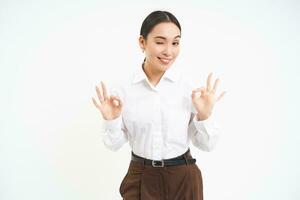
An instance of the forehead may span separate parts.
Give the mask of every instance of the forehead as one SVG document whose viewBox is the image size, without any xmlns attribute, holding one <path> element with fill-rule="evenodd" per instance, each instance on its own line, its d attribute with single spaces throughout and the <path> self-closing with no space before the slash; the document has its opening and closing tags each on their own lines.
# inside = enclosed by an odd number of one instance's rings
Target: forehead
<svg viewBox="0 0 300 200">
<path fill-rule="evenodd" d="M 174 23 L 170 22 L 165 22 L 155 25 L 155 26 L 149 34 L 150 37 L 153 38 L 157 37 L 158 36 L 164 37 L 168 39 L 173 39 L 177 36 L 180 35 L 180 31 L 179 29 Z"/>
</svg>

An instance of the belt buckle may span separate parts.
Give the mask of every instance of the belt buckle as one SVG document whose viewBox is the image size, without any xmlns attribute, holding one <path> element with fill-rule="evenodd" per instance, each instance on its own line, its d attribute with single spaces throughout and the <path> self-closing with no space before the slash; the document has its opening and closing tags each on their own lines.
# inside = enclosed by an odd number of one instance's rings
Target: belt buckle
<svg viewBox="0 0 300 200">
<path fill-rule="evenodd" d="M 155 167 L 164 167 L 164 161 L 162 160 L 152 160 L 152 166 Z M 157 165 L 157 163 L 160 163 L 160 165 Z"/>
</svg>

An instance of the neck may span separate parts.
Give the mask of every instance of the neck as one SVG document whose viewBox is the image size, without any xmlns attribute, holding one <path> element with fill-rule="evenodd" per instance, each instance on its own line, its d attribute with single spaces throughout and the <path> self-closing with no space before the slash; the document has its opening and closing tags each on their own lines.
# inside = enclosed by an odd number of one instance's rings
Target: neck
<svg viewBox="0 0 300 200">
<path fill-rule="evenodd" d="M 148 66 L 150 65 L 146 62 L 144 62 L 142 66 L 145 73 L 149 81 L 152 85 L 156 86 L 165 72 L 166 71 L 163 71 L 155 70 L 154 67 Z"/>
</svg>

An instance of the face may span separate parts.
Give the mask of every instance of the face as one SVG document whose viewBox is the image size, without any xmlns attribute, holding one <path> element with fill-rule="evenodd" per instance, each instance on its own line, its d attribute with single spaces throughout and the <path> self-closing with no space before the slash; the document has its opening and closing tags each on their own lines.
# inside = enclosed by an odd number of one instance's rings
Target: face
<svg viewBox="0 0 300 200">
<path fill-rule="evenodd" d="M 164 22 L 156 25 L 148 35 L 146 40 L 141 36 L 139 40 L 140 47 L 145 51 L 146 60 L 145 65 L 150 66 L 152 70 L 159 71 L 166 71 L 170 67 L 177 57 L 179 53 L 180 49 L 179 47 L 180 37 L 181 34 L 179 29 L 174 23 L 168 22 Z"/>
</svg>

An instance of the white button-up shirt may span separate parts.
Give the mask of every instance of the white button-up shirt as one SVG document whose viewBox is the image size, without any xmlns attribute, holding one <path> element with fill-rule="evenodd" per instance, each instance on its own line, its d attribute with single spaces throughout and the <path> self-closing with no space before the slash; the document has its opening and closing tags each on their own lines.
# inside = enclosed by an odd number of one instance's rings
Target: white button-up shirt
<svg viewBox="0 0 300 200">
<path fill-rule="evenodd" d="M 123 103 L 123 107 L 121 115 L 117 118 L 113 120 L 104 120 L 105 130 L 103 137 L 103 141 L 106 147 L 114 151 L 118 150 L 122 145 L 128 142 L 132 150 L 136 155 L 153 160 L 158 160 L 176 157 L 182 154 L 188 150 L 190 141 L 192 141 L 193 145 L 204 151 L 211 151 L 215 145 L 219 135 L 219 129 L 211 118 L 212 116 L 205 120 L 201 121 L 197 121 L 196 112 L 191 99 L 192 89 L 192 85 L 181 76 L 175 68 L 169 68 L 163 75 L 158 84 L 154 87 L 149 81 L 141 66 L 139 67 L 133 78 L 120 86 L 115 90 L 114 94 L 119 96 Z"/>
</svg>

